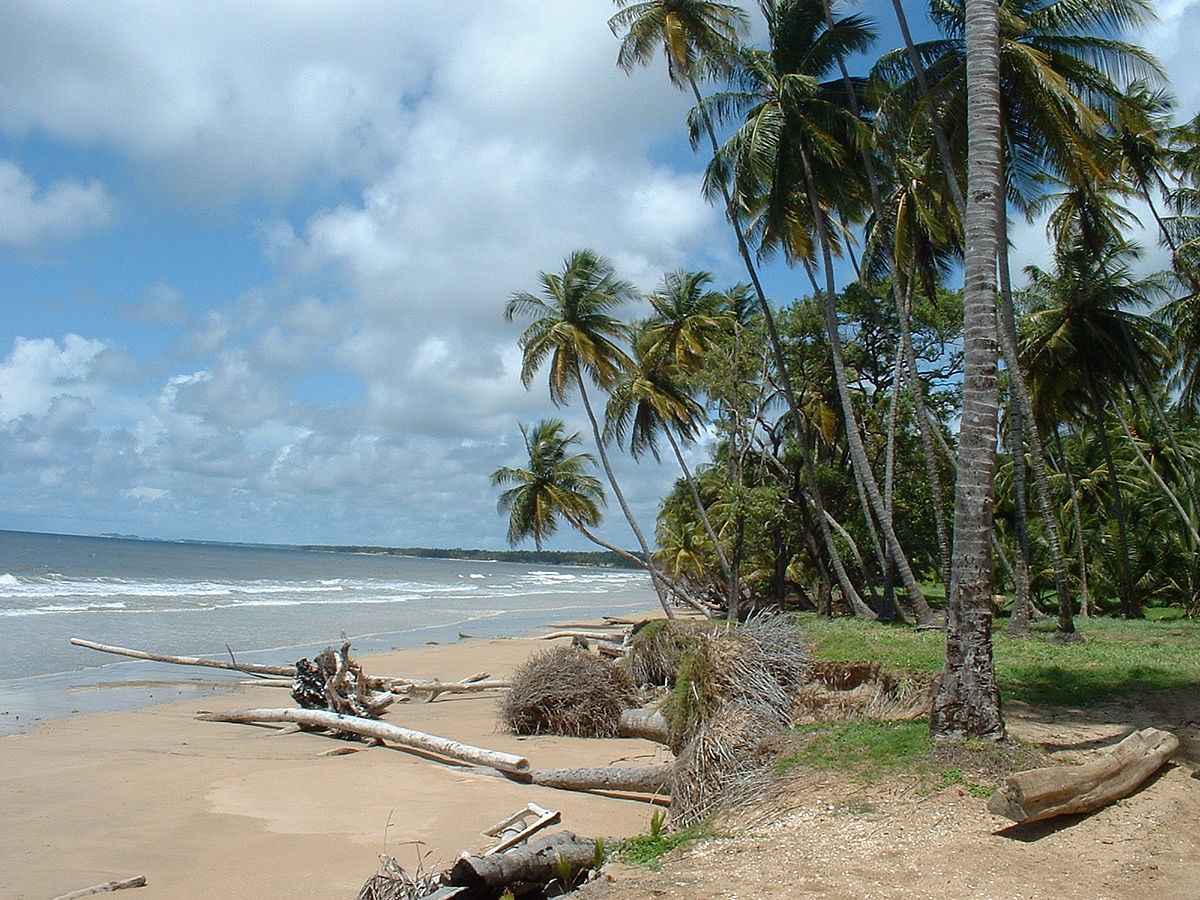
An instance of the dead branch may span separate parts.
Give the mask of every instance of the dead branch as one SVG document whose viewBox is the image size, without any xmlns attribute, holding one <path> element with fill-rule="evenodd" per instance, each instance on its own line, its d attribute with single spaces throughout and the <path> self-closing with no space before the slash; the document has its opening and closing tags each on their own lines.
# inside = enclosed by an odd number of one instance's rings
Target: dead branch
<svg viewBox="0 0 1200 900">
<path fill-rule="evenodd" d="M 101 893 L 115 891 L 123 889 L 145 886 L 147 882 L 146 876 L 141 875 L 128 879 L 111 881 L 75 891 L 55 897 L 53 900 L 72 900 Z"/>
</svg>

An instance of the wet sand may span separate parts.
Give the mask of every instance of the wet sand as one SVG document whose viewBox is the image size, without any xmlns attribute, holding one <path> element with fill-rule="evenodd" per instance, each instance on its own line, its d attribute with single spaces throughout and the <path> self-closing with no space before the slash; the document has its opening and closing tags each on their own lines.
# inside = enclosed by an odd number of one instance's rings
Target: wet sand
<svg viewBox="0 0 1200 900">
<path fill-rule="evenodd" d="M 105 881 L 145 874 L 149 885 L 119 897 L 142 898 L 354 897 L 386 851 L 411 870 L 422 857 L 426 868 L 443 868 L 462 850 L 479 851 L 491 843 L 480 831 L 532 802 L 563 813 L 562 827 L 587 836 L 622 836 L 645 831 L 652 811 L 646 802 L 521 785 L 392 748 L 373 748 L 341 756 L 320 756 L 340 742 L 307 733 L 282 735 L 274 728 L 197 721 L 197 711 L 294 705 L 284 688 L 246 687 L 218 696 L 192 698 L 132 711 L 91 714 L 47 722 L 30 732 L 0 738 L 0 792 L 5 813 L 0 831 L 0 893 L 9 898 L 47 898 Z M 583 765 L 642 764 L 667 760 L 666 751 L 640 739 L 585 740 L 550 737 L 521 738 L 501 732 L 496 716 L 498 694 L 443 696 L 433 703 L 409 702 L 393 705 L 384 720 L 475 745 L 527 756 L 534 768 Z M 482 670 L 502 678 L 548 641 L 496 638 L 363 657 L 368 673 L 456 680 Z"/>
</svg>

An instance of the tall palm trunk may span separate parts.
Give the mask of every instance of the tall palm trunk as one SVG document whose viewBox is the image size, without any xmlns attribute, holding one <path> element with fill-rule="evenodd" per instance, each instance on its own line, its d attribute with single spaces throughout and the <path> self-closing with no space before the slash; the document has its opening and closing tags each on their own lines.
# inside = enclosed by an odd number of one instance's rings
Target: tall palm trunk
<svg viewBox="0 0 1200 900">
<path fill-rule="evenodd" d="M 605 473 L 625 517 L 636 537 L 664 613 L 669 620 L 676 616 L 667 601 L 668 588 L 665 578 L 653 564 L 653 555 L 650 547 L 630 508 L 615 476 L 600 429 L 589 399 L 584 380 L 578 370 L 575 374 L 581 397 L 593 434 Z"/>
<path fill-rule="evenodd" d="M 701 497 L 694 478 L 669 425 L 666 425 L 664 430 L 684 477 L 697 512 L 700 518 L 706 534 L 713 544 L 720 568 L 728 585 L 731 581 L 732 575 L 728 560 L 718 539 Z"/>
<path fill-rule="evenodd" d="M 938 737 L 969 735 L 999 741 L 1006 735 L 992 653 L 991 617 L 992 583 L 990 540 L 992 528 L 998 399 L 996 328 L 996 238 L 995 213 L 1001 192 L 1002 138 L 1000 104 L 998 0 L 966 0 L 968 111 L 968 197 L 964 227 L 966 246 L 964 282 L 964 367 L 956 492 L 952 587 L 949 599 L 946 662 L 932 705 L 931 732 Z"/>
<path fill-rule="evenodd" d="M 1139 461 L 1147 471 L 1178 513 L 1192 540 L 1194 553 L 1200 546 L 1200 535 L 1178 497 L 1162 477 L 1142 451 L 1123 413 L 1118 404 L 1115 408 L 1115 413 L 1122 428 Z"/>
<path fill-rule="evenodd" d="M 749 275 L 757 304 L 767 329 L 768 341 L 797 434 L 803 444 L 804 420 L 786 363 L 773 312 L 768 302 L 732 197 L 726 184 L 722 184 L 721 189 L 727 217 L 734 231 L 739 255 Z M 818 518 L 821 535 L 844 596 L 848 599 L 859 595 L 846 573 L 833 535 L 819 513 Z M 689 75 L 688 82 L 701 114 L 706 133 L 709 138 L 714 158 L 720 150 L 714 127 L 703 105 L 703 99 L 694 78 Z M 808 482 L 810 495 L 820 511 L 824 509 L 814 465 L 809 454 L 805 452 L 805 475 Z"/>
<path fill-rule="evenodd" d="M 1063 472 L 1067 479 L 1069 495 L 1071 499 L 1073 521 L 1076 533 L 1076 549 L 1078 554 L 1080 574 L 1080 617 L 1087 619 L 1090 615 L 1089 577 L 1082 518 L 1078 494 L 1070 461 L 1063 447 L 1061 433 L 1055 428 L 1054 436 Z"/>
<path fill-rule="evenodd" d="M 1135 594 L 1132 577 L 1132 568 L 1127 525 L 1124 508 L 1123 496 L 1109 438 L 1103 420 L 1103 403 L 1093 374 L 1085 359 L 1084 373 L 1090 396 L 1092 418 L 1102 450 L 1111 491 L 1110 513 L 1117 523 L 1120 559 L 1119 590 L 1122 615 L 1127 619 L 1142 618 L 1140 604 Z"/>
<path fill-rule="evenodd" d="M 895 563 L 908 597 L 920 624 L 932 624 L 934 616 L 926 601 L 898 539 L 871 469 L 849 392 L 837 318 L 835 281 L 826 218 L 820 205 L 810 157 L 806 148 L 802 146 L 799 150 L 810 208 L 822 257 L 827 289 L 822 294 L 822 305 L 837 389 L 842 410 L 852 466 L 867 494 L 869 506 L 863 513 L 874 514 L 885 538 L 888 554 Z"/>
</svg>

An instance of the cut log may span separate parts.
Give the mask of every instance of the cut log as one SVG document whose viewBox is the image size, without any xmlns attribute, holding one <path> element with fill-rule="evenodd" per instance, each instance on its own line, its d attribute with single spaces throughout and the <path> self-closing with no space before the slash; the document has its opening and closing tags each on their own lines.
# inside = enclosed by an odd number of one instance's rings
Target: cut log
<svg viewBox="0 0 1200 900">
<path fill-rule="evenodd" d="M 655 765 L 650 766 L 565 768 L 557 769 L 541 769 L 529 773 L 530 780 L 537 785 L 569 790 L 584 791 L 598 790 L 641 793 L 662 795 L 669 794 L 672 777 L 672 765 Z"/>
<path fill-rule="evenodd" d="M 131 878 L 111 881 L 57 896 L 52 900 L 76 900 L 83 897 L 130 888 L 145 886 L 147 882 L 146 876 L 141 875 Z"/>
<path fill-rule="evenodd" d="M 487 889 L 501 889 L 517 882 L 545 884 L 560 878 L 562 867 L 569 867 L 571 880 L 578 872 L 592 867 L 596 861 L 596 844 L 594 840 L 580 838 L 565 830 L 526 847 L 517 847 L 489 856 L 471 856 L 460 858 L 450 870 L 448 880 L 451 885 L 468 887 L 473 890 Z"/>
<path fill-rule="evenodd" d="M 670 727 L 665 715 L 659 710 L 642 708 L 623 710 L 618 726 L 618 735 L 622 737 L 640 738 L 656 742 L 663 745 L 670 745 Z"/>
<path fill-rule="evenodd" d="M 490 767 L 501 771 L 519 774 L 529 772 L 529 763 L 526 758 L 507 753 L 480 748 L 380 721 L 319 710 L 281 708 L 277 709 L 249 709 L 203 713 L 198 718 L 207 721 L 245 723 L 288 722 L 358 734 L 453 759 Z"/>
<path fill-rule="evenodd" d="M 71 644 L 108 653 L 139 659 L 167 663 L 214 668 L 260 674 L 291 677 L 295 674 L 295 666 L 266 665 L 246 663 L 238 663 L 203 658 L 155 654 L 132 649 L 105 645 L 77 638 L 70 638 Z"/>
<path fill-rule="evenodd" d="M 1022 824 L 1066 814 L 1078 814 L 1094 812 L 1131 794 L 1178 750 L 1179 742 L 1175 735 L 1156 729 L 1148 728 L 1133 733 L 1117 744 L 1104 750 L 1094 759 L 1081 765 L 1040 768 L 1014 774 L 988 801 L 988 810 Z"/>
</svg>

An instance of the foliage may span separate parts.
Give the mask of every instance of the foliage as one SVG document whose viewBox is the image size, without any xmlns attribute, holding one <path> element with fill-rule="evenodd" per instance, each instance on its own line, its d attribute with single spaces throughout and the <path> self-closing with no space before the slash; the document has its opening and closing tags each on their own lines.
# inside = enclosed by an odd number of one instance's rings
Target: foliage
<svg viewBox="0 0 1200 900">
<path fill-rule="evenodd" d="M 617 858 L 624 862 L 657 870 L 661 867 L 664 856 L 679 847 L 692 842 L 720 837 L 717 833 L 705 825 L 699 825 L 665 833 L 660 829 L 658 834 L 639 835 L 617 842 L 615 852 Z"/>
</svg>

